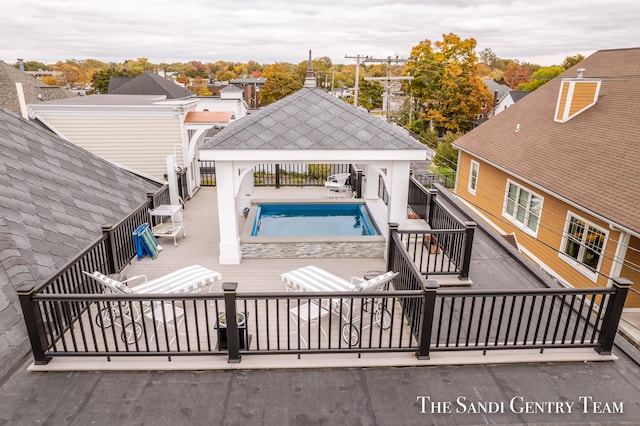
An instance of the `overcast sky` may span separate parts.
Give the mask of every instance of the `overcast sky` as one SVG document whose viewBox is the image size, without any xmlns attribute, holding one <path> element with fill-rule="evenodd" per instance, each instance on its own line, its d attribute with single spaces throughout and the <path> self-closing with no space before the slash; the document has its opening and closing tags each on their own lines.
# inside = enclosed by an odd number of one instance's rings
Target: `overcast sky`
<svg viewBox="0 0 640 426">
<path fill-rule="evenodd" d="M 476 38 L 476 53 L 487 47 L 500 57 L 546 65 L 560 64 L 566 57 L 580 53 L 586 56 L 600 49 L 640 46 L 640 2 L 636 0 L 387 0 L 296 0 L 238 0 L 221 2 L 201 0 L 83 0 L 0 0 L 4 17 L 0 30 L 0 59 L 13 64 L 17 58 L 48 63 L 69 59 L 97 59 L 107 62 L 146 57 L 153 63 L 197 60 L 210 63 L 219 60 L 246 62 L 252 59 L 261 63 L 287 62 L 298 63 L 306 59 L 310 48 L 314 58 L 329 56 L 334 63 L 356 63 L 344 56 L 367 55 L 385 58 L 391 56 L 407 57 L 412 47 L 424 39 L 441 40 L 443 34 L 452 32 L 463 38 Z"/>
</svg>

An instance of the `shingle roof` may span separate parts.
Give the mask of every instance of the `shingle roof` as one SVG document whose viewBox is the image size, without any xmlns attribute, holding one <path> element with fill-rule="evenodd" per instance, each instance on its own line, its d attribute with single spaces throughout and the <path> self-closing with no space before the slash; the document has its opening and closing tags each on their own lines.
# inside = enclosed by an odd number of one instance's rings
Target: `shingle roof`
<svg viewBox="0 0 640 426">
<path fill-rule="evenodd" d="M 487 86 L 492 96 L 497 92 L 496 100 L 501 99 L 505 94 L 511 90 L 509 86 L 505 84 L 497 82 L 491 78 L 484 78 L 483 81 Z"/>
<path fill-rule="evenodd" d="M 233 122 L 204 145 L 201 149 L 299 150 L 303 149 L 318 150 L 379 150 L 426 149 L 426 147 L 412 138 L 398 126 L 391 125 L 318 89 L 304 88 L 240 120 Z"/>
<path fill-rule="evenodd" d="M 530 181 L 549 192 L 556 194 L 633 231 L 640 233 L 640 207 L 638 209 L 640 149 L 638 142 L 640 131 L 640 49 L 600 50 L 530 94 L 503 112 L 457 140 L 456 146 Z M 585 68 L 584 78 L 598 78 L 602 80 L 599 96 L 596 104 L 564 123 L 554 122 L 554 114 L 562 78 L 576 78 L 578 68 Z"/>
<path fill-rule="evenodd" d="M 121 169 L 79 147 L 0 107 L 0 269 L 5 271 L 12 285 L 35 284 L 40 282 L 101 236 L 101 227 L 115 224 L 147 200 L 147 192 L 155 192 L 160 185 Z"/>
<path fill-rule="evenodd" d="M 532 92 L 526 91 L 511 90 L 508 93 L 511 97 L 514 103 L 517 102 Z"/>
<path fill-rule="evenodd" d="M 112 89 L 110 79 L 109 94 L 147 95 L 164 95 L 169 99 L 177 99 L 194 96 L 194 93 L 152 72 L 147 72 L 136 77 L 119 85 L 120 81 L 114 80 L 116 87 Z"/>
<path fill-rule="evenodd" d="M 41 101 L 45 101 L 69 98 L 77 96 L 72 93 L 60 87 L 47 85 L 35 78 L 0 60 L 0 106 L 5 108 L 11 111 L 19 113 L 20 109 L 16 89 L 15 83 L 18 82 L 22 83 L 26 103 L 37 103 Z"/>
</svg>

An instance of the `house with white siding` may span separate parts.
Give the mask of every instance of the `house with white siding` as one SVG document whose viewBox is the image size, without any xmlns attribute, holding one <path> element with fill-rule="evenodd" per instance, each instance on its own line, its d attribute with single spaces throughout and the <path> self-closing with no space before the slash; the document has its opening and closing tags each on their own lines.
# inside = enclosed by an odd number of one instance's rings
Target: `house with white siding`
<svg viewBox="0 0 640 426">
<path fill-rule="evenodd" d="M 198 99 L 194 98 L 171 99 L 158 95 L 94 95 L 28 105 L 30 118 L 39 121 L 58 135 L 95 154 L 123 167 L 163 182 L 170 167 L 187 167 L 188 191 L 190 197 L 198 186 L 197 172 L 192 169 L 197 166 L 197 152 L 196 145 L 201 144 L 205 135 L 198 131 L 197 136 L 188 130 L 187 116 L 196 110 Z M 175 160 L 168 159 L 169 156 L 175 156 Z M 168 167 L 168 161 L 174 165 Z"/>
</svg>

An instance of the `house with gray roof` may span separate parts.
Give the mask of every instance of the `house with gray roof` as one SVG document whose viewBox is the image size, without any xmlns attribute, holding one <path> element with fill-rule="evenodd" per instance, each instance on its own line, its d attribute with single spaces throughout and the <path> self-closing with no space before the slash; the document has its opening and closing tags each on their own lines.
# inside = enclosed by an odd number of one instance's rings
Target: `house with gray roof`
<svg viewBox="0 0 640 426">
<path fill-rule="evenodd" d="M 16 87 L 16 83 L 21 83 L 26 103 L 38 103 L 43 101 L 47 101 L 71 98 L 75 96 L 73 93 L 57 86 L 50 86 L 10 65 L 0 60 L 0 106 L 16 113 L 20 113 L 19 99 Z"/>
<path fill-rule="evenodd" d="M 501 97 L 497 102 L 493 109 L 487 114 L 487 118 L 490 118 L 502 112 L 509 107 L 513 105 L 520 100 L 530 93 L 529 91 L 510 90 Z"/>
<path fill-rule="evenodd" d="M 147 194 L 156 192 L 163 185 L 122 169 L 66 140 L 47 131 L 32 121 L 27 121 L 0 107 L 0 214 L 0 377 L 16 353 L 22 356 L 27 350 L 26 330 L 16 292 L 19 286 L 40 284 L 103 235 L 102 227 L 116 224 L 147 200 Z"/>
<path fill-rule="evenodd" d="M 179 85 L 169 80 L 164 78 L 153 72 L 147 72 L 133 78 L 110 77 L 108 93 L 111 94 L 134 95 L 164 95 L 168 99 L 179 99 L 196 96 L 194 93 Z"/>
</svg>

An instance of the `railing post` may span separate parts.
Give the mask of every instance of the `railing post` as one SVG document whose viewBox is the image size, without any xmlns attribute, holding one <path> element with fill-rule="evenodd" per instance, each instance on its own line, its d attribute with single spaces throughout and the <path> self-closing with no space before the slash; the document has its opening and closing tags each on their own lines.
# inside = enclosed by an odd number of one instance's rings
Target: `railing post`
<svg viewBox="0 0 640 426">
<path fill-rule="evenodd" d="M 240 363 L 241 357 L 239 353 L 239 349 L 240 341 L 237 320 L 236 300 L 237 294 L 236 292 L 238 284 L 234 282 L 226 282 L 222 284 L 222 288 L 224 295 L 227 340 L 228 356 L 228 363 Z M 245 316 L 245 322 L 249 320 Z"/>
<path fill-rule="evenodd" d="M 393 260 L 391 254 L 393 253 L 392 249 L 393 239 L 393 234 L 397 232 L 399 227 L 399 223 L 389 223 L 388 225 L 389 229 L 387 247 L 386 253 L 387 261 L 387 271 L 392 271 Z"/>
<path fill-rule="evenodd" d="M 417 359 L 424 360 L 428 360 L 429 358 L 432 326 L 435 308 L 438 285 L 437 281 L 431 280 L 427 280 L 424 288 L 421 316 L 421 331 L 418 351 L 416 353 Z"/>
<path fill-rule="evenodd" d="M 103 226 L 102 231 L 106 236 L 105 242 L 109 249 L 107 255 L 107 259 L 109 270 L 104 273 L 109 274 L 114 273 L 119 270 L 119 266 L 117 260 L 117 248 L 115 243 L 115 239 L 113 235 L 113 226 Z"/>
<path fill-rule="evenodd" d="M 427 191 L 427 198 L 426 207 L 427 211 L 425 219 L 426 219 L 429 226 L 433 229 L 433 214 L 435 210 L 434 205 L 435 207 L 436 198 L 437 194 L 437 190 L 430 187 Z"/>
<path fill-rule="evenodd" d="M 459 279 L 467 279 L 469 276 L 470 265 L 473 246 L 474 232 L 476 227 L 476 223 L 472 221 L 465 221 L 464 224 L 465 228 L 462 261 L 461 271 L 459 275 Z"/>
<path fill-rule="evenodd" d="M 363 172 L 360 168 L 357 171 L 357 183 L 356 194 L 356 198 L 362 198 L 362 190 L 363 176 Z"/>
<path fill-rule="evenodd" d="M 595 349 L 600 355 L 610 355 L 613 345 L 629 288 L 631 287 L 632 281 L 622 277 L 612 278 L 615 291 L 609 299 L 607 304 L 600 334 L 599 345 Z"/>
<path fill-rule="evenodd" d="M 280 164 L 275 164 L 275 188 L 278 189 L 280 188 Z"/>
<path fill-rule="evenodd" d="M 34 286 L 26 290 L 18 290 L 18 295 L 24 318 L 31 346 L 35 364 L 40 365 L 47 364 L 52 359 L 44 354 L 47 346 L 47 340 L 39 304 L 32 300 L 32 296 L 34 291 Z"/>
</svg>

